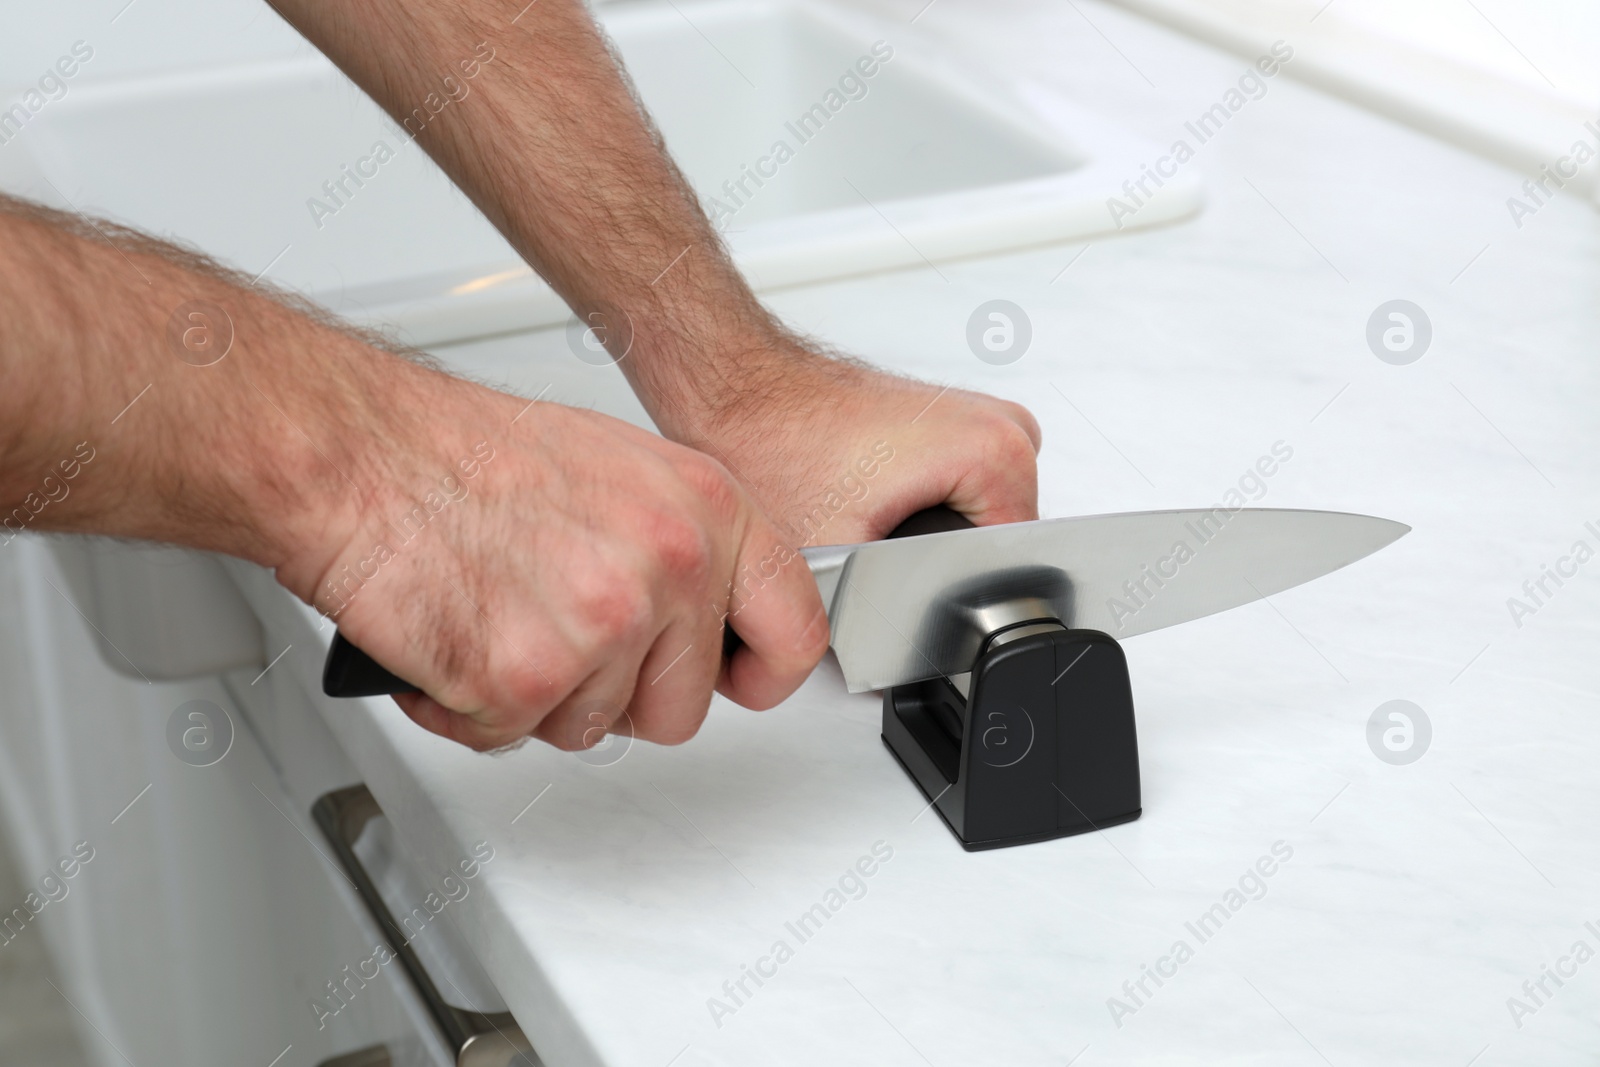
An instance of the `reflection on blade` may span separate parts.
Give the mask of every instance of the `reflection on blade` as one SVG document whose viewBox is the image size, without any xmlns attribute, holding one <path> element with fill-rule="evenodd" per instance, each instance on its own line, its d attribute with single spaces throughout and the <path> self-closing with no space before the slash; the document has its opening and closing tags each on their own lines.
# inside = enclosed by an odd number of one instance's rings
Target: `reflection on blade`
<svg viewBox="0 0 1600 1067">
<path fill-rule="evenodd" d="M 1410 527 L 1384 519 L 1338 512 L 1221 508 L 1078 517 L 964 530 L 858 545 L 845 563 L 831 604 L 832 642 L 852 693 L 969 670 L 985 633 L 1006 622 L 1052 616 L 1069 627 L 1100 630 L 1120 639 L 1194 619 L 1269 596 L 1357 561 L 1402 536 Z"/>
</svg>

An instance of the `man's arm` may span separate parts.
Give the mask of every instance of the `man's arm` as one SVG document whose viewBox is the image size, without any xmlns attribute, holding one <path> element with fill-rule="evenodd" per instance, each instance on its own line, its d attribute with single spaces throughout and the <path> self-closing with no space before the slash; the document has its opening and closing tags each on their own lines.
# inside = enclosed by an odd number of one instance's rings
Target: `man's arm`
<svg viewBox="0 0 1600 1067">
<path fill-rule="evenodd" d="M 449 95 L 470 94 L 415 129 L 420 143 L 584 321 L 613 323 L 612 338 L 631 328 L 631 350 L 621 366 L 663 434 L 717 456 L 734 471 L 796 541 L 844 542 L 880 536 L 917 508 L 946 501 L 981 523 L 1036 518 L 1035 454 L 1040 435 L 1033 417 L 1016 404 L 885 375 L 851 360 L 828 358 L 791 335 L 762 308 L 728 259 L 695 197 L 664 151 L 582 3 L 576 0 L 356 0 L 335 5 L 310 0 L 275 0 L 276 7 L 400 122 Z M 849 477 L 862 484 L 864 466 L 873 470 L 870 493 L 846 509 L 828 509 L 826 528 L 817 527 L 817 505 Z"/>
<path fill-rule="evenodd" d="M 275 569 L 279 582 L 329 615 L 355 643 L 430 694 L 398 698 L 409 715 L 433 731 L 483 749 L 533 734 L 567 749 L 592 744 L 626 712 L 637 736 L 668 743 L 688 738 L 704 716 L 713 684 L 747 707 L 770 707 L 797 686 L 827 647 L 826 616 L 808 573 L 719 463 L 602 415 L 512 397 L 450 377 L 274 298 L 203 259 L 142 236 L 0 197 L 0 550 L 20 530 L 83 531 L 166 541 L 240 556 Z M 747 647 L 722 671 L 720 630 L 730 605 Z"/>
</svg>

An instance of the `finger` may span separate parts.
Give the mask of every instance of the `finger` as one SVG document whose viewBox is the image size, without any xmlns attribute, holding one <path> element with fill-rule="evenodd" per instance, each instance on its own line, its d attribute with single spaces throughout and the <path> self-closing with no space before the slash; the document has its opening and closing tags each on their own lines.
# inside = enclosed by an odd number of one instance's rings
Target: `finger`
<svg viewBox="0 0 1600 1067">
<path fill-rule="evenodd" d="M 570 715 L 575 695 L 594 685 L 589 676 L 578 675 L 582 680 L 575 686 L 570 677 L 549 674 L 519 650 L 521 646 L 503 633 L 496 636 L 507 645 L 506 655 L 488 656 L 472 670 L 487 683 L 488 697 L 460 698 L 475 701 L 476 706 L 453 699 L 448 692 L 441 693 L 451 704 L 425 693 L 399 694 L 393 698 L 414 722 L 439 735 L 483 752 L 503 748 L 545 731 L 569 739 L 561 748 L 581 747 L 582 728 L 570 729 L 575 718 Z M 574 647 L 567 658 L 579 661 L 595 662 L 600 656 L 585 657 Z M 559 720 L 561 730 L 549 720 L 564 708 L 569 715 Z M 535 640 L 524 642 L 531 647 L 548 646 L 553 639 Z M 473 710 L 455 710 L 453 705 Z"/>
<path fill-rule="evenodd" d="M 595 746 L 623 720 L 635 687 L 640 663 L 645 655 L 646 647 L 640 642 L 627 647 L 610 650 L 594 658 L 600 665 L 533 729 L 532 736 L 565 751 L 581 751 Z"/>
<path fill-rule="evenodd" d="M 464 627 L 437 626 L 430 634 L 432 658 L 440 664 L 433 672 L 419 672 L 425 692 L 395 695 L 395 700 L 412 720 L 430 731 L 481 751 L 503 747 L 521 740 L 560 699 L 572 682 L 546 672 L 523 648 L 555 648 L 556 639 L 542 628 L 505 630 L 491 623 L 480 608 Z M 434 617 L 443 617 L 447 612 L 438 610 Z"/>
<path fill-rule="evenodd" d="M 818 590 L 802 555 L 785 543 L 765 520 L 753 519 L 749 534 L 741 539 L 728 606 L 728 622 L 745 642 L 726 665 L 716 689 L 744 707 L 760 710 L 774 706 L 796 689 L 827 650 L 828 621 Z"/>
<path fill-rule="evenodd" d="M 1007 418 L 991 420 L 983 439 L 981 450 L 968 460 L 962 473 L 944 501 L 978 525 L 989 525 L 1038 519 L 1037 458 L 1034 441 L 1022 425 Z"/>
<path fill-rule="evenodd" d="M 486 721 L 478 715 L 454 711 L 423 693 L 396 694 L 393 698 L 410 719 L 425 729 L 447 739 L 480 751 L 489 751 L 502 748 L 520 741 L 526 737 L 526 729 L 491 717 Z"/>
<path fill-rule="evenodd" d="M 1032 444 L 1036 456 L 1042 447 L 1042 430 L 1038 421 L 1029 409 L 1021 405 L 1007 401 L 1002 401 L 1003 408 L 1008 416 L 1024 430 Z"/>
<path fill-rule="evenodd" d="M 714 613 L 703 608 L 696 612 L 691 604 L 686 613 L 665 629 L 644 660 L 628 711 L 636 737 L 660 744 L 673 745 L 682 743 L 695 735 L 709 710 L 710 698 L 721 668 L 721 630 Z"/>
</svg>

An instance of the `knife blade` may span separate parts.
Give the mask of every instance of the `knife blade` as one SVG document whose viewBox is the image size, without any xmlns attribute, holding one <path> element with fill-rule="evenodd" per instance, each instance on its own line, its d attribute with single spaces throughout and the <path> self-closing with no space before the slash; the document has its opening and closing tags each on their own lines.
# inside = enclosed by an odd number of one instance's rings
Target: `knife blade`
<svg viewBox="0 0 1600 1067">
<path fill-rule="evenodd" d="M 969 671 L 988 633 L 999 625 L 1051 617 L 1068 628 L 1101 630 L 1119 640 L 1249 603 L 1337 570 L 1382 548 L 1411 529 L 1388 519 L 1340 512 L 1281 509 L 1199 509 L 1107 514 L 978 527 L 946 507 L 917 512 L 884 541 L 800 549 L 828 609 L 832 643 L 850 692 L 856 693 Z M 417 691 L 337 634 L 324 670 L 324 691 L 330 696 L 364 696 Z M 728 627 L 729 650 L 737 646 L 735 629 Z"/>
<path fill-rule="evenodd" d="M 1411 527 L 1386 519 L 1340 512 L 1280 509 L 1217 508 L 1096 515 L 979 527 L 970 526 L 864 544 L 802 550 L 829 608 L 831 640 L 850 692 L 863 692 L 968 671 L 994 626 L 1034 618 L 1053 618 L 1068 628 L 1100 630 L 1120 640 L 1252 602 L 1337 570 L 1395 541 Z"/>
</svg>

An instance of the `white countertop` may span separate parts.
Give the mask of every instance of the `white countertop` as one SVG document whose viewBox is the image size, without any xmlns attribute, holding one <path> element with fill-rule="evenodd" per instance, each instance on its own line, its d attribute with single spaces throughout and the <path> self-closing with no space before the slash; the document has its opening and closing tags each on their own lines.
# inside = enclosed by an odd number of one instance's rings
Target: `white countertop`
<svg viewBox="0 0 1600 1067">
<path fill-rule="evenodd" d="M 1129 641 L 1144 789 L 1143 818 L 1104 832 L 986 853 L 964 853 L 879 741 L 879 698 L 847 695 L 830 661 L 783 707 L 757 715 L 718 700 L 700 736 L 678 750 L 639 744 L 604 768 L 537 744 L 497 757 L 478 756 L 418 730 L 385 700 L 323 706 L 356 765 L 412 846 L 442 868 L 485 839 L 498 854 L 456 919 L 550 1067 L 734 1064 L 1397 1063 L 1590 1063 L 1600 1046 L 1600 962 L 1588 962 L 1516 1025 L 1506 1003 L 1581 940 L 1600 953 L 1598 561 L 1592 561 L 1517 629 L 1505 602 L 1600 521 L 1599 217 L 1577 198 L 1557 199 L 1517 231 L 1503 206 L 1523 178 L 1280 77 L 1199 153 L 1210 202 L 1197 220 L 1159 231 L 980 260 L 785 293 L 771 303 L 797 326 L 889 366 L 1028 402 L 1044 426 L 1042 509 L 1047 516 L 1211 504 L 1279 440 L 1294 449 L 1259 504 L 1363 511 L 1409 522 L 1415 532 L 1370 560 L 1265 602 Z M 984 63 L 1097 108 L 1166 143 L 1234 83 L 1246 64 L 1089 1 L 1056 9 L 937 4 L 918 22 Z M 452 364 L 532 393 L 616 409 L 621 376 L 579 363 L 555 330 L 445 351 Z M 986 366 L 965 347 L 966 316 L 995 296 L 1017 301 L 1033 318 L 1033 348 L 1013 366 Z M 1435 327 L 1431 350 L 1410 367 L 1380 363 L 1364 343 L 1367 316 L 1393 297 L 1420 303 Z M 1414 700 L 1432 720 L 1432 748 L 1413 765 L 1389 766 L 1367 749 L 1366 720 L 1380 703 Z M 1187 928 L 1277 844 L 1293 855 L 1204 943 Z M 786 928 L 875 848 L 893 853 L 808 941 Z M 794 954 L 718 1025 L 708 1002 L 782 940 Z M 1194 955 L 1136 1002 L 1122 988 L 1183 940 Z M 320 664 L 296 652 L 289 661 L 311 690 Z M 1114 1019 L 1110 997 L 1137 1009 Z"/>
</svg>

